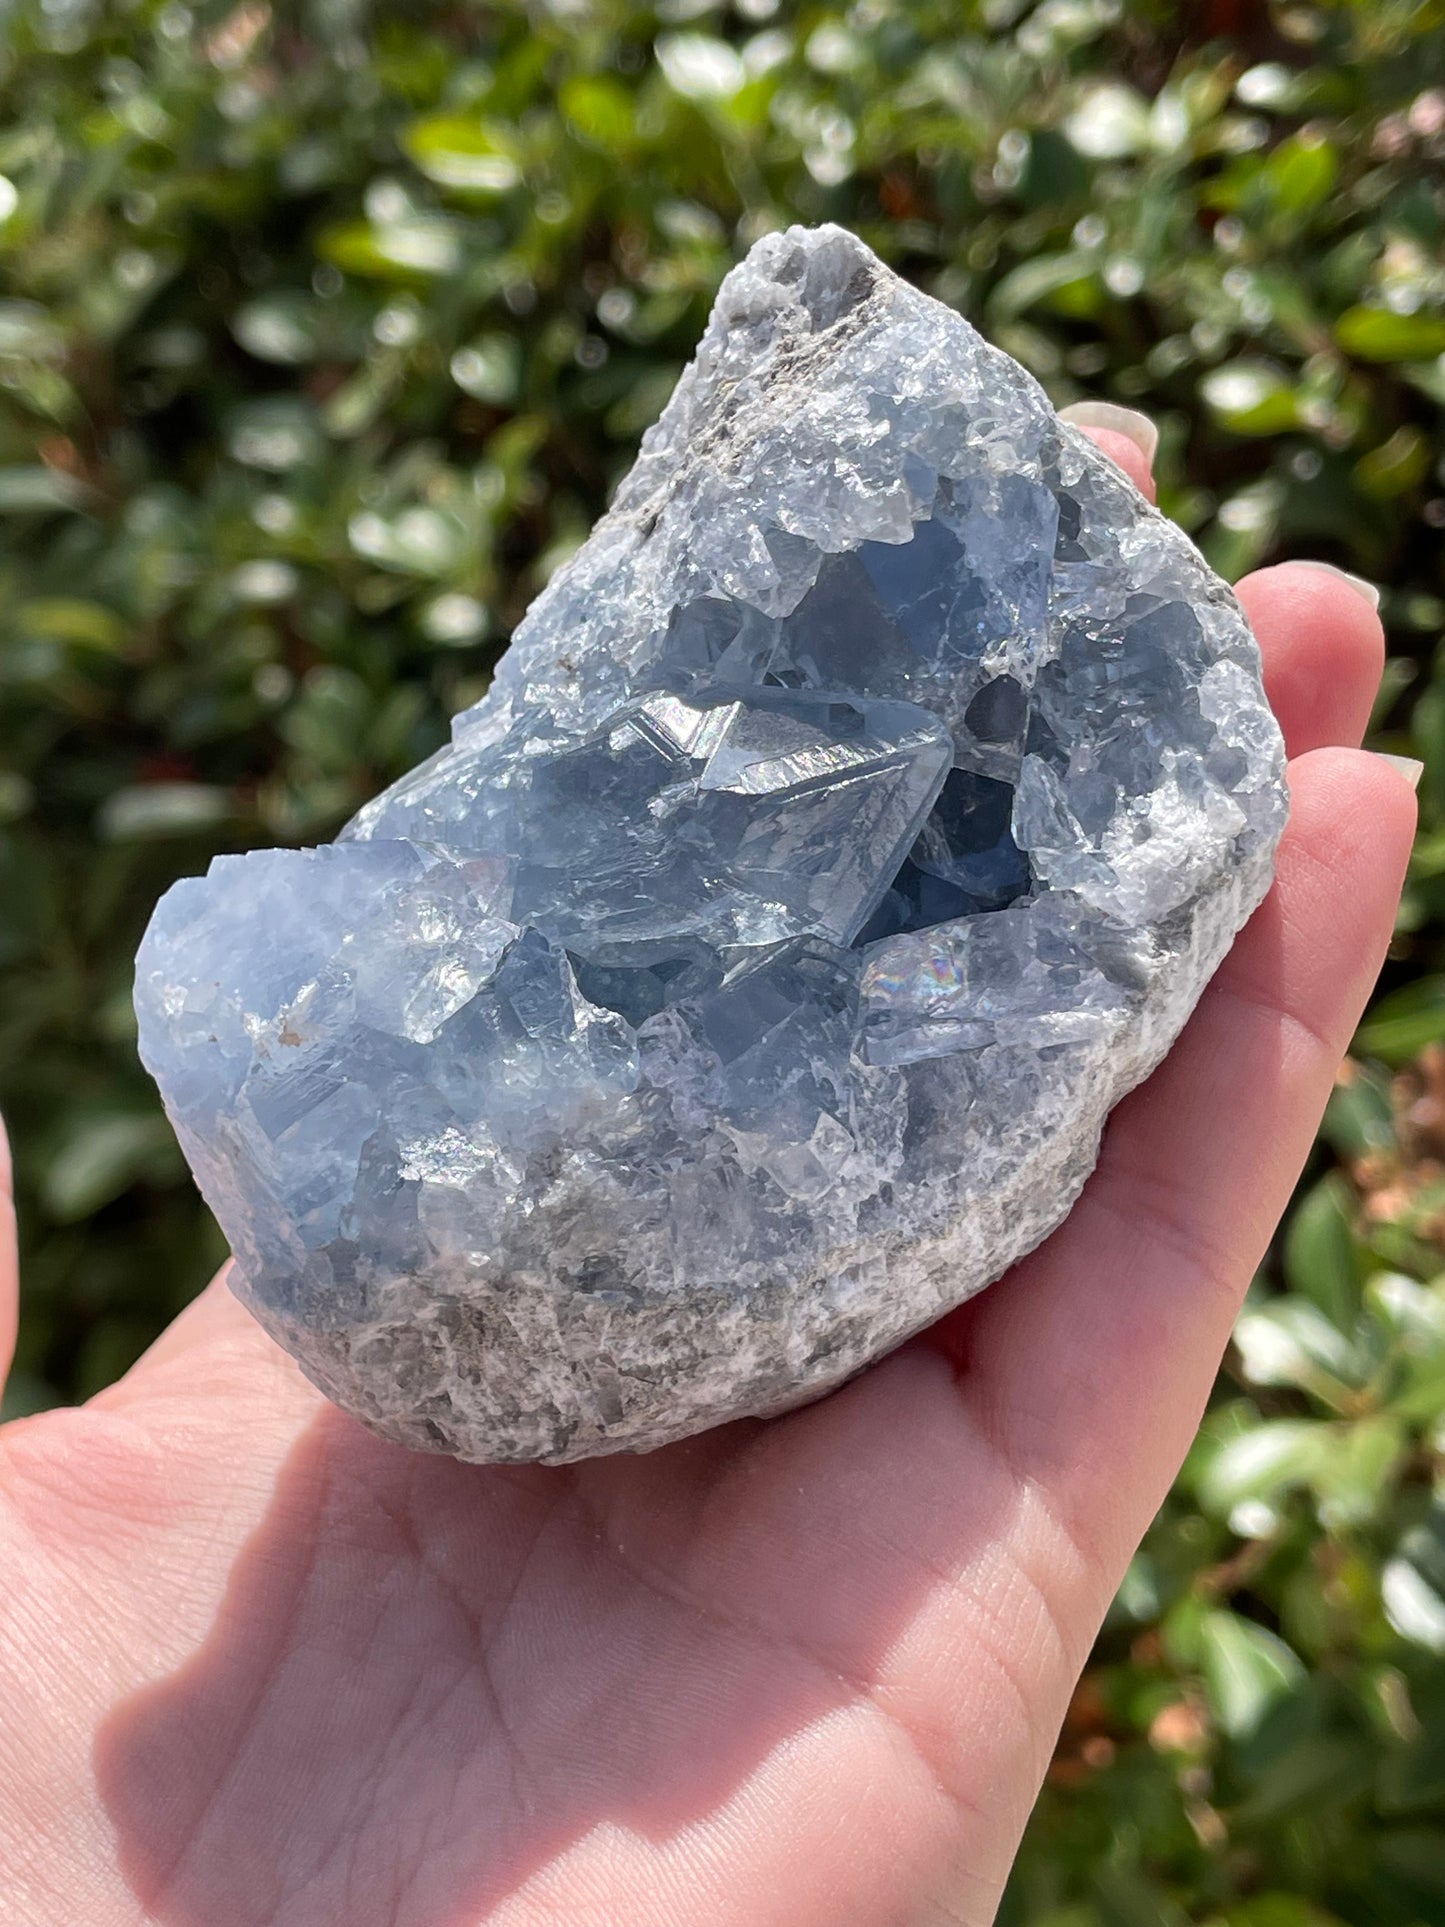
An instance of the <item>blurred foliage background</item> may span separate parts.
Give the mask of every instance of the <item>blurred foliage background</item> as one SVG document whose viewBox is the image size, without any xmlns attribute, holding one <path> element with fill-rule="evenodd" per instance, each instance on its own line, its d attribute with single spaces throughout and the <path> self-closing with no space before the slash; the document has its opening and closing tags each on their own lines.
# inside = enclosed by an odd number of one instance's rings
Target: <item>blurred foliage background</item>
<svg viewBox="0 0 1445 1927">
<path fill-rule="evenodd" d="M 10 1413 L 87 1395 L 122 1371 L 221 1256 L 133 1050 L 129 961 L 156 894 L 221 848 L 327 838 L 364 798 L 440 741 L 548 571 L 582 537 L 692 348 L 721 274 L 759 233 L 791 219 L 837 218 L 1028 363 L 1060 402 L 1091 393 L 1146 407 L 1161 421 L 1161 499 L 1229 575 L 1292 552 L 1333 560 L 1382 583 L 1392 651 L 1375 744 L 1425 758 L 1422 834 L 1391 965 L 1338 1089 L 1305 1185 L 1241 1322 L 1198 1447 L 1133 1568 L 1079 1692 L 1004 1911 L 1009 1927 L 1304 1927 L 1445 1920 L 1445 443 L 1445 7 L 1440 1 L 860 0 L 848 8 L 773 0 L 539 0 L 181 4 L 176 0 L 8 0 L 0 10 L 0 1095 L 14 1132 L 27 1291 Z"/>
</svg>

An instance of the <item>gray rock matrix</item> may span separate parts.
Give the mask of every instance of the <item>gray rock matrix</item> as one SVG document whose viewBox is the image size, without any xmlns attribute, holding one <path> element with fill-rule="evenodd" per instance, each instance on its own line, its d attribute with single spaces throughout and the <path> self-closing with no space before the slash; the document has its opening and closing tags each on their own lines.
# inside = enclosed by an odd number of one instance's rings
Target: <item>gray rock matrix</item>
<svg viewBox="0 0 1445 1927">
<path fill-rule="evenodd" d="M 137 961 L 141 1047 L 200 1185 L 233 1245 L 235 1291 L 325 1393 L 386 1438 L 479 1461 L 565 1461 L 663 1444 L 740 1415 L 772 1415 L 823 1393 L 994 1279 L 1059 1225 L 1091 1169 L 1109 1108 L 1159 1061 L 1267 883 L 1286 810 L 1281 739 L 1262 695 L 1259 654 L 1236 600 L 1181 533 L 1053 409 L 1028 373 L 836 226 L 769 235 L 724 282 L 701 346 L 608 513 L 521 623 L 485 700 L 455 720 L 451 745 L 364 809 L 333 846 L 221 858 L 161 900 Z"/>
</svg>

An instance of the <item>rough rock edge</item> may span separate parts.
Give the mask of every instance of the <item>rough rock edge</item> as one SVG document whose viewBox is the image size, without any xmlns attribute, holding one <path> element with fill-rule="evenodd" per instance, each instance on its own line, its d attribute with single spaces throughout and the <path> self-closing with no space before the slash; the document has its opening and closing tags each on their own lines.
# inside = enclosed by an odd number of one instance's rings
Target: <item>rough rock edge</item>
<svg viewBox="0 0 1445 1927">
<path fill-rule="evenodd" d="M 302 1369 L 315 1384 L 382 1437 L 417 1449 L 447 1451 L 476 1463 L 567 1463 L 623 1452 L 647 1452 L 738 1418 L 773 1417 L 821 1398 L 994 1282 L 1048 1238 L 1067 1218 L 1094 1169 L 1107 1117 L 1118 1102 L 1148 1077 L 1167 1053 L 1244 922 L 1269 891 L 1273 862 L 1267 855 L 1192 905 L 1187 942 L 1155 976 L 1119 1042 L 1096 1053 L 1089 1088 L 1076 1091 L 1075 1129 L 1055 1132 L 1042 1153 L 1015 1163 L 1011 1182 L 986 1198 L 975 1198 L 947 1231 L 925 1240 L 900 1235 L 861 1241 L 850 1251 L 847 1275 L 880 1280 L 879 1297 L 864 1306 L 875 1314 L 863 1343 L 838 1353 L 834 1367 L 775 1400 L 743 1406 L 687 1399 L 681 1386 L 674 1419 L 618 1437 L 579 1427 L 559 1452 L 537 1451 L 527 1444 L 473 1455 L 430 1438 L 418 1425 L 367 1407 L 370 1375 Z M 791 1287 L 798 1305 L 811 1304 L 820 1331 L 834 1322 L 830 1304 L 843 1271 L 829 1269 Z M 898 1290 L 897 1271 L 903 1264 L 915 1265 L 920 1287 L 917 1297 Z M 886 1299 L 910 1304 L 907 1315 L 885 1320 Z M 374 1345 L 378 1328 L 370 1326 L 355 1335 Z M 265 1325 L 265 1307 L 251 1306 Z"/>
</svg>

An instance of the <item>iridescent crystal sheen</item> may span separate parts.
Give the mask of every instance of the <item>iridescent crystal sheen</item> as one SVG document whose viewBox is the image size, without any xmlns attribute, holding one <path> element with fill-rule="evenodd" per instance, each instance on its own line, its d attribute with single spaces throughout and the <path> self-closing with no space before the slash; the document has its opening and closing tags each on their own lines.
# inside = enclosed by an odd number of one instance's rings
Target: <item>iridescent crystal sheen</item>
<svg viewBox="0 0 1445 1927">
<path fill-rule="evenodd" d="M 1236 601 L 1191 546 L 1087 440 L 1059 420 L 1032 378 L 955 314 L 904 284 L 848 233 L 826 228 L 768 236 L 726 280 L 699 351 L 606 517 L 526 615 L 484 701 L 455 720 L 451 744 L 364 809 L 333 846 L 221 859 L 161 901 L 137 963 L 141 1045 L 197 1177 L 234 1246 L 236 1291 L 324 1391 L 385 1436 L 478 1460 L 554 1460 L 653 1446 L 741 1414 L 771 1414 L 825 1391 L 998 1275 L 1060 1222 L 1092 1166 L 1107 1110 L 1159 1060 L 1268 880 L 1285 809 L 1280 738 L 1262 697 L 1257 650 Z"/>
</svg>

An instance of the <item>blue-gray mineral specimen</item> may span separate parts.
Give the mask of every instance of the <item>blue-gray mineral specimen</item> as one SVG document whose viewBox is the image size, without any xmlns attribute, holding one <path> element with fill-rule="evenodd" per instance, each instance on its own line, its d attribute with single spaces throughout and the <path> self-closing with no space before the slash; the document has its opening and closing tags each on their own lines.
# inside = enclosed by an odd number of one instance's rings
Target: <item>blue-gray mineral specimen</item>
<svg viewBox="0 0 1445 1927">
<path fill-rule="evenodd" d="M 484 701 L 456 719 L 449 746 L 365 808 L 333 846 L 222 858 L 160 903 L 138 960 L 141 1045 L 200 1184 L 234 1246 L 236 1291 L 324 1392 L 386 1437 L 479 1460 L 564 1460 L 666 1442 L 737 1415 L 774 1413 L 825 1391 L 1001 1273 L 1060 1222 L 1093 1164 L 1105 1114 L 1165 1051 L 1268 879 L 1286 807 L 1280 738 L 1262 697 L 1258 652 L 1236 601 L 1189 544 L 1080 433 L 1061 423 L 1033 379 L 953 312 L 912 290 L 845 231 L 770 235 L 724 283 L 701 348 L 603 522 L 527 614 Z"/>
</svg>

